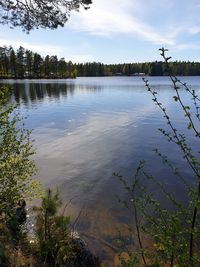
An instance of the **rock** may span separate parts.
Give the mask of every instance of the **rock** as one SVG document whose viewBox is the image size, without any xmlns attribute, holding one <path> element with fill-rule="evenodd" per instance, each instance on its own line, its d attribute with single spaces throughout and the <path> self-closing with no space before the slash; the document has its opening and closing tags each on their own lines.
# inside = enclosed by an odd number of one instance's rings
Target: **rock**
<svg viewBox="0 0 200 267">
<path fill-rule="evenodd" d="M 92 254 L 84 240 L 82 240 L 77 232 L 73 232 L 71 233 L 72 239 L 72 243 L 74 256 L 72 262 L 69 267 L 101 267 L 100 262 L 98 258 Z"/>
</svg>

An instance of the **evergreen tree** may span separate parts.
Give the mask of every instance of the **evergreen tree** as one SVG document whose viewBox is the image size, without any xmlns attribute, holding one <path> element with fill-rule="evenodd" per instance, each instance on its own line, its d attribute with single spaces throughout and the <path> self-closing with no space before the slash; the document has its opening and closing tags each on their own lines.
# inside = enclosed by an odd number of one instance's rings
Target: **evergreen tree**
<svg viewBox="0 0 200 267">
<path fill-rule="evenodd" d="M 17 60 L 15 52 L 12 48 L 11 50 L 10 55 L 10 65 L 11 77 L 17 78 Z"/>
<path fill-rule="evenodd" d="M 71 260 L 73 255 L 71 239 L 70 238 L 69 233 L 67 228 L 69 223 L 69 218 L 64 215 L 59 215 L 59 209 L 62 203 L 61 203 L 58 192 L 54 193 L 49 189 L 46 193 L 42 200 L 42 204 L 40 208 L 35 207 L 34 210 L 36 213 L 36 237 L 38 244 L 38 252 L 41 264 L 40 266 L 49 266 L 47 267 L 56 266 L 69 266 L 67 265 Z"/>
<path fill-rule="evenodd" d="M 8 0 L 0 1 L 0 24 L 7 24 L 13 27 L 20 26 L 24 30 L 28 32 L 33 29 L 41 27 L 44 28 L 56 29 L 59 25 L 63 27 L 66 21 L 67 21 L 72 10 L 78 11 L 82 5 L 87 10 L 92 2 L 91 0 L 62 0 L 58 1 L 54 0 L 51 1 L 47 0 L 39 1 L 35 0 L 31 1 L 22 1 Z"/>
<path fill-rule="evenodd" d="M 17 59 L 17 75 L 19 78 L 23 78 L 24 77 L 25 69 L 25 60 L 24 62 L 25 56 L 25 50 L 24 48 L 20 46 L 18 50 L 17 51 L 17 55 L 16 53 Z"/>
<path fill-rule="evenodd" d="M 34 53 L 33 60 L 33 76 L 37 78 L 43 77 L 42 76 L 42 66 L 43 60 L 41 56 L 37 53 Z"/>
<path fill-rule="evenodd" d="M 29 50 L 26 50 L 25 53 L 25 62 L 26 76 L 31 77 L 33 76 L 33 63 L 34 61 L 33 56 L 33 52 Z"/>
</svg>

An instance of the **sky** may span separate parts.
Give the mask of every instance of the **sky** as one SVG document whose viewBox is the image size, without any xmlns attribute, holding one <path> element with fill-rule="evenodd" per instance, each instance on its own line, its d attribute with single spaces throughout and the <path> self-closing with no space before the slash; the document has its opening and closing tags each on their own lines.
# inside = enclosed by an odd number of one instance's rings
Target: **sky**
<svg viewBox="0 0 200 267">
<path fill-rule="evenodd" d="M 173 60 L 200 61 L 200 0 L 106 0 L 93 0 L 93 3 L 88 11 L 82 9 L 78 12 L 73 12 L 64 27 L 54 30 L 44 29 L 34 30 L 27 34 L 19 28 L 11 29 L 7 26 L 0 26 L 0 46 L 7 45 L 11 45 L 17 49 L 20 45 L 44 56 L 48 54 L 63 57 L 68 61 L 77 62 L 91 62 L 114 63 L 147 62 L 157 60 L 161 60 L 158 50 L 161 46 L 169 49 L 169 53 Z"/>
</svg>

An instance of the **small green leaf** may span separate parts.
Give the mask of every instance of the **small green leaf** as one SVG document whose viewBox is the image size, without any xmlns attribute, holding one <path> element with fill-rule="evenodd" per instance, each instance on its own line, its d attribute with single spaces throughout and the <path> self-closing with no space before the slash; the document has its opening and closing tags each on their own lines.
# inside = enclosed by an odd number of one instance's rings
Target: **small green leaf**
<svg viewBox="0 0 200 267">
<path fill-rule="evenodd" d="M 177 96 L 173 96 L 174 101 L 177 102 L 179 98 Z"/>
</svg>

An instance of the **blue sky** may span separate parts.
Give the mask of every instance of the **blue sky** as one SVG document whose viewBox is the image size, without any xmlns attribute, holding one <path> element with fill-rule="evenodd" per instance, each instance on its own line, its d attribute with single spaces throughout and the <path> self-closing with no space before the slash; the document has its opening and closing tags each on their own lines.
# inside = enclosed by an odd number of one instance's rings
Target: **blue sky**
<svg viewBox="0 0 200 267">
<path fill-rule="evenodd" d="M 28 34 L 24 33 L 20 28 L 12 30 L 7 26 L 0 26 L 0 46 L 5 45 L 11 45 L 15 48 L 22 46 L 44 55 L 48 54 L 53 55 L 57 55 L 73 62 L 81 62 L 96 61 L 106 63 L 139 62 L 161 60 L 157 49 L 163 46 L 170 50 L 170 54 L 174 60 L 181 60 L 200 61 L 200 0 L 122 0 L 93 0 L 91 7 L 88 11 L 73 12 L 68 22 L 65 27 L 54 30 L 35 30 Z"/>
</svg>

